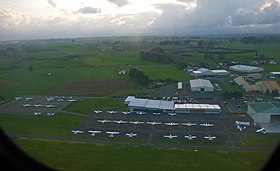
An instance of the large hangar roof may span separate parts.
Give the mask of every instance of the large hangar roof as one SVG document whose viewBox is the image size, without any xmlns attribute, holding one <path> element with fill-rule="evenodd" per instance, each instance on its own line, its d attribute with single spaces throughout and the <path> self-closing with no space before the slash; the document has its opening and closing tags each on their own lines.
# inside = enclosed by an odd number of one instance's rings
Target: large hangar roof
<svg viewBox="0 0 280 171">
<path fill-rule="evenodd" d="M 252 109 L 258 113 L 267 114 L 276 114 L 280 115 L 280 103 L 279 103 L 264 102 L 260 103 L 254 103 L 248 104 Z"/>
<path fill-rule="evenodd" d="M 175 104 L 175 109 L 216 109 L 220 110 L 221 109 L 219 105 L 205 104 Z"/>
<path fill-rule="evenodd" d="M 210 81 L 209 80 L 201 79 L 193 79 L 195 80 L 190 80 L 190 83 L 191 87 L 210 87 L 214 88 Z"/>
<path fill-rule="evenodd" d="M 231 66 L 229 69 L 234 71 L 245 72 L 249 73 L 256 72 L 260 72 L 264 71 L 264 69 L 260 67 L 251 66 L 245 65 L 233 65 L 235 66 Z"/>
<path fill-rule="evenodd" d="M 156 100 L 144 99 L 136 98 L 132 100 L 128 105 L 130 107 L 139 107 L 153 109 L 158 109 L 169 110 L 173 110 L 174 108 L 174 102 L 172 101 Z"/>
</svg>

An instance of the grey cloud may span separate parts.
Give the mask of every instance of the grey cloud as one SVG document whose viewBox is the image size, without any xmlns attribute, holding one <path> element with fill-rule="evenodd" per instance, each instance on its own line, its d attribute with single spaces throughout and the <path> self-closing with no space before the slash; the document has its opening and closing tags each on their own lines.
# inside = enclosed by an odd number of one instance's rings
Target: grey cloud
<svg viewBox="0 0 280 171">
<path fill-rule="evenodd" d="M 122 7 L 129 4 L 129 1 L 127 0 L 106 0 L 108 1 L 112 3 L 113 3 L 119 7 Z"/>
<path fill-rule="evenodd" d="M 52 0 L 48 0 L 48 4 L 55 8 L 57 7 L 57 4 Z"/>
<path fill-rule="evenodd" d="M 101 9 L 99 8 L 87 7 L 83 7 L 85 8 L 80 8 L 78 11 L 78 13 L 89 14 L 94 14 L 102 12 L 101 11 Z"/>
</svg>

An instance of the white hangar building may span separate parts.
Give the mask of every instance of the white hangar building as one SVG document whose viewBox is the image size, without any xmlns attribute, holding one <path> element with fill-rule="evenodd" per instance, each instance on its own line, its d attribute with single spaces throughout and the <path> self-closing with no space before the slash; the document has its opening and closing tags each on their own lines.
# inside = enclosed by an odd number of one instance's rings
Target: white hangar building
<svg viewBox="0 0 280 171">
<path fill-rule="evenodd" d="M 128 96 L 125 100 L 125 104 L 128 104 L 129 109 L 131 112 L 144 111 L 162 112 L 166 113 L 170 112 L 183 113 L 201 113 L 212 114 L 216 114 L 221 112 L 221 109 L 219 105 L 213 104 L 174 104 L 174 101 L 154 100 L 138 98 L 136 98 L 133 96 Z"/>
<path fill-rule="evenodd" d="M 227 76 L 229 73 L 225 70 L 210 70 L 206 68 L 199 68 L 198 70 L 194 71 L 192 71 L 192 75 L 196 77 L 207 76 Z"/>
<path fill-rule="evenodd" d="M 195 80 L 190 80 L 190 85 L 192 93 L 193 92 L 212 92 L 214 91 L 214 87 L 213 86 L 209 80 L 201 79 L 193 79 Z"/>
<path fill-rule="evenodd" d="M 260 72 L 264 71 L 264 69 L 260 67 L 251 66 L 245 65 L 235 65 L 228 68 L 231 70 L 240 72 L 251 73 Z"/>
<path fill-rule="evenodd" d="M 254 103 L 248 104 L 247 114 L 255 121 L 253 122 L 262 123 L 269 123 L 271 122 L 271 118 L 276 117 L 280 117 L 280 103 L 263 102 L 261 103 Z"/>
</svg>

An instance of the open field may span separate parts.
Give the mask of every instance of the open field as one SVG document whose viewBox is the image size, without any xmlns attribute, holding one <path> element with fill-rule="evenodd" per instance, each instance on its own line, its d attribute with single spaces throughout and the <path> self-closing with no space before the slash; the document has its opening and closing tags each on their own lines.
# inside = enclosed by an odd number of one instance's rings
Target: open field
<svg viewBox="0 0 280 171">
<path fill-rule="evenodd" d="M 127 147 L 112 145 L 91 144 L 75 142 L 53 141 L 49 141 L 37 139 L 15 139 L 15 142 L 29 154 L 38 160 L 52 167 L 62 170 L 122 170 L 120 171 L 129 170 L 177 170 L 207 170 L 211 171 L 218 170 L 226 170 L 230 171 L 243 170 L 259 170 L 262 166 L 269 154 L 265 152 L 257 151 L 231 151 L 209 150 L 198 150 L 197 152 L 192 149 L 168 149 L 145 147 Z"/>
</svg>

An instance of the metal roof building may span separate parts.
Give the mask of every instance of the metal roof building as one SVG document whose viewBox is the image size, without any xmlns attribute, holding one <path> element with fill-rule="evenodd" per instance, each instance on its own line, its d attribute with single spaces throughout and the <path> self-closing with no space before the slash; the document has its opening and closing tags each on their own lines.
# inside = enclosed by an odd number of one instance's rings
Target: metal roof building
<svg viewBox="0 0 280 171">
<path fill-rule="evenodd" d="M 245 65 L 235 65 L 228 68 L 231 70 L 241 72 L 252 73 L 256 72 L 260 72 L 264 71 L 264 69 L 260 67 L 251 66 Z"/>
<path fill-rule="evenodd" d="M 214 91 L 214 87 L 213 86 L 209 80 L 201 79 L 197 79 L 193 80 L 190 80 L 191 91 L 200 92 L 212 92 Z"/>
<path fill-rule="evenodd" d="M 220 106 L 215 104 L 216 105 L 210 104 L 175 104 L 175 109 L 176 113 L 220 113 L 221 111 L 221 110 Z"/>
<path fill-rule="evenodd" d="M 229 74 L 228 71 L 224 70 L 210 70 L 206 68 L 199 68 L 198 70 L 194 71 L 192 71 L 192 75 L 197 76 L 195 77 L 206 76 L 225 76 Z"/>
<path fill-rule="evenodd" d="M 273 116 L 280 115 L 280 103 L 263 102 L 261 103 L 252 103 L 248 104 L 247 114 L 255 121 L 253 122 L 262 123 L 270 123 L 271 121 L 271 117 Z"/>
</svg>

